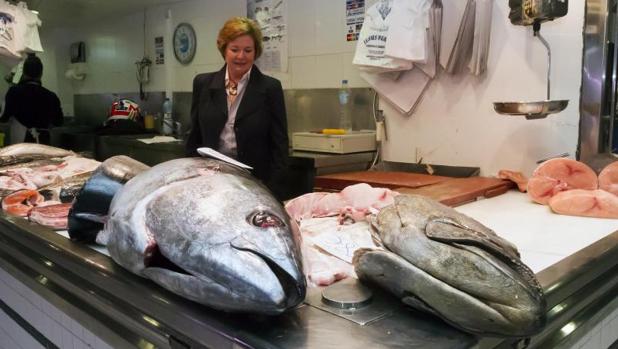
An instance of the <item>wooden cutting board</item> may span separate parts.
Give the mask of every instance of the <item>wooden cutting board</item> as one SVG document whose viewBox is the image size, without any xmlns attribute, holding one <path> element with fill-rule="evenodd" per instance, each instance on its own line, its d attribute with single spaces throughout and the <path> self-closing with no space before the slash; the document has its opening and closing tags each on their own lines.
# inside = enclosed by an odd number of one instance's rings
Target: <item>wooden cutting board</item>
<svg viewBox="0 0 618 349">
<path fill-rule="evenodd" d="M 475 200 L 479 197 L 484 197 L 488 198 L 502 194 L 515 186 L 513 182 L 496 178 L 478 177 L 471 177 L 467 178 L 457 178 L 451 179 L 434 184 L 417 188 L 411 188 L 403 187 L 393 189 L 403 194 L 416 194 L 426 196 L 452 207 L 464 204 Z"/>
<path fill-rule="evenodd" d="M 401 187 L 412 188 L 417 188 L 453 179 L 452 177 L 436 176 L 425 174 L 421 174 L 405 172 L 385 171 L 361 171 L 357 172 L 350 172 L 316 176 L 314 183 L 314 191 L 338 191 L 350 185 L 361 183 L 366 183 L 375 187 L 384 187 L 392 189 Z"/>
</svg>

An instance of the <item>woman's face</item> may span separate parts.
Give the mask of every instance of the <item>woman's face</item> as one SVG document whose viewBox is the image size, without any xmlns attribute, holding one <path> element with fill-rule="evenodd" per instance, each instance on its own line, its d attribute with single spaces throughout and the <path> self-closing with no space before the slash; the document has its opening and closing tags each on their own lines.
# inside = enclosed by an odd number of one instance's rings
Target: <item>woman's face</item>
<svg viewBox="0 0 618 349">
<path fill-rule="evenodd" d="M 228 67 L 228 70 L 231 77 L 237 80 L 241 78 L 253 65 L 255 58 L 255 44 L 253 38 L 248 35 L 242 35 L 228 43 L 225 52 L 225 61 Z"/>
</svg>

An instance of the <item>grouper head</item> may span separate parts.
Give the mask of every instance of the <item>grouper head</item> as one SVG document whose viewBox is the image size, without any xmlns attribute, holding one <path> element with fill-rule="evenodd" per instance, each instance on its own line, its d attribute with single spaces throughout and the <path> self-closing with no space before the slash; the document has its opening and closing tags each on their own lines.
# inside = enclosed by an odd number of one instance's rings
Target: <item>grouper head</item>
<svg viewBox="0 0 618 349">
<path fill-rule="evenodd" d="M 225 171 L 226 166 L 218 166 L 214 170 L 208 169 L 199 175 L 160 186 L 140 200 L 132 214 L 133 230 L 143 228 L 143 236 L 147 236 L 147 242 L 138 258 L 115 258 L 120 254 L 133 252 L 131 247 L 124 249 L 123 244 L 137 246 L 132 237 L 118 243 L 122 237 L 117 234 L 108 245 L 113 258 L 135 272 L 150 279 L 177 294 L 217 309 L 233 312 L 247 312 L 269 314 L 278 314 L 301 303 L 305 298 L 306 284 L 302 269 L 298 237 L 293 235 L 288 215 L 278 201 L 269 193 L 267 189 L 250 176 L 236 171 Z"/>
<path fill-rule="evenodd" d="M 543 328 L 545 321 L 545 301 L 542 289 L 531 270 L 522 263 L 515 247 L 479 222 L 437 202 L 421 196 L 401 195 L 395 198 L 395 204 L 383 209 L 378 215 L 374 223 L 387 250 L 364 250 L 357 253 L 354 262 L 356 271 L 360 278 L 374 282 L 389 290 L 401 298 L 403 302 L 423 311 L 436 315 L 455 326 L 468 332 L 485 335 L 523 337 L 537 333 Z"/>
</svg>

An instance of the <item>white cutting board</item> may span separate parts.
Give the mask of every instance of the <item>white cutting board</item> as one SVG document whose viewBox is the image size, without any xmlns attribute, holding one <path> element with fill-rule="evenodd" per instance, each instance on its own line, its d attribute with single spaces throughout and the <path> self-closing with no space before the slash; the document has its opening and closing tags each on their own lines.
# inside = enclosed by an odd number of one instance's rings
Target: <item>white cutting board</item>
<svg viewBox="0 0 618 349">
<path fill-rule="evenodd" d="M 477 201 L 454 208 L 494 230 L 497 234 L 515 244 L 522 256 L 522 261 L 536 273 L 579 251 L 589 245 L 618 230 L 618 219 L 605 219 L 560 215 L 552 213 L 549 207 L 531 202 L 526 194 L 513 190 L 502 195 Z"/>
</svg>

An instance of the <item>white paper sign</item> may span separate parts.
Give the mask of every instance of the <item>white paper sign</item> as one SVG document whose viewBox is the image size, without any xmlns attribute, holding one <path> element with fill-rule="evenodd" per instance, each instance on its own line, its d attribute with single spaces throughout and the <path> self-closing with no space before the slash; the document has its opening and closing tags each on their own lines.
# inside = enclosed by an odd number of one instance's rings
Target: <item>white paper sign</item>
<svg viewBox="0 0 618 349">
<path fill-rule="evenodd" d="M 353 256 L 355 251 L 361 248 L 377 248 L 373 241 L 371 236 L 369 223 L 365 222 L 358 222 L 351 225 L 341 225 L 337 231 L 329 231 L 310 238 L 311 242 L 318 247 L 348 263 L 352 263 Z"/>
</svg>

